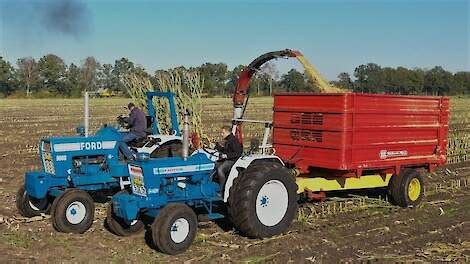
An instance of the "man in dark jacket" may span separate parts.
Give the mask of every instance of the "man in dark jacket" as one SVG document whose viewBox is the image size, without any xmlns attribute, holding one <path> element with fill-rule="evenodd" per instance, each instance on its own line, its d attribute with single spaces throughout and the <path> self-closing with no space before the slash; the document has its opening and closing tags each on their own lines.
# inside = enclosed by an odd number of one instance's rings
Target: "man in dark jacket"
<svg viewBox="0 0 470 264">
<path fill-rule="evenodd" d="M 128 117 L 124 118 L 123 121 L 127 123 L 130 131 L 123 134 L 122 141 L 118 143 L 120 149 L 124 155 L 128 160 L 133 160 L 134 157 L 127 144 L 128 143 L 134 140 L 144 138 L 146 135 L 147 121 L 145 113 L 134 105 L 133 103 L 129 103 L 128 108 L 130 112 Z"/>
<path fill-rule="evenodd" d="M 220 152 L 219 160 L 217 163 L 217 171 L 219 183 L 222 189 L 223 190 L 226 179 L 230 170 L 239 157 L 243 154 L 243 147 L 239 140 L 231 133 L 231 128 L 228 126 L 222 126 L 221 133 L 224 139 L 223 146 L 218 143 L 216 143 L 215 149 Z"/>
</svg>

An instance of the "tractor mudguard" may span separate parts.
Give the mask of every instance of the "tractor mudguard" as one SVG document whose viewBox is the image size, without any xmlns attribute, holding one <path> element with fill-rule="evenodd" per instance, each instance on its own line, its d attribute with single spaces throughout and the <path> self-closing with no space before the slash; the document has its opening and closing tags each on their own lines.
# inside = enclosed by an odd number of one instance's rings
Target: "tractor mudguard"
<svg viewBox="0 0 470 264">
<path fill-rule="evenodd" d="M 136 219 L 138 213 L 140 209 L 139 202 L 139 198 L 135 196 L 127 194 L 117 194 L 112 197 L 113 209 L 115 215 L 119 217 L 124 219 L 126 221 L 130 222 Z"/>
<path fill-rule="evenodd" d="M 25 187 L 28 194 L 33 197 L 38 199 L 42 199 L 46 197 L 48 192 L 51 187 L 60 186 L 68 186 L 67 179 L 65 178 L 53 177 L 49 174 L 42 172 L 32 171 L 34 172 L 27 172 L 25 175 Z"/>
<path fill-rule="evenodd" d="M 112 163 L 109 165 L 109 169 L 110 175 L 113 175 L 113 177 L 128 177 L 129 175 L 127 163 L 122 162 L 118 161 L 120 162 Z"/>
</svg>

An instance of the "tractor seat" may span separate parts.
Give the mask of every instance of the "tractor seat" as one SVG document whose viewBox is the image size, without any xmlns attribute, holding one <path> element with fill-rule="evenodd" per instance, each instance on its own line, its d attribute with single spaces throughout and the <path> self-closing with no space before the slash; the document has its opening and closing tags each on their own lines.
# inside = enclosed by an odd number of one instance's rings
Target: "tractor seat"
<svg viewBox="0 0 470 264">
<path fill-rule="evenodd" d="M 147 126 L 145 130 L 145 131 L 147 135 L 147 136 L 152 134 L 152 125 L 154 121 L 154 118 L 150 116 L 146 116 Z"/>
</svg>

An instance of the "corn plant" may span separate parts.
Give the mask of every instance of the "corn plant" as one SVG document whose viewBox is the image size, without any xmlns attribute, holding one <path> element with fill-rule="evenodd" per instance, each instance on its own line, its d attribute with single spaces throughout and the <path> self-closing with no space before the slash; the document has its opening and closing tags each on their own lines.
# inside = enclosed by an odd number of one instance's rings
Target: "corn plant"
<svg viewBox="0 0 470 264">
<path fill-rule="evenodd" d="M 164 73 L 157 73 L 155 76 L 157 90 L 152 84 L 150 80 L 146 77 L 134 74 L 127 75 L 125 82 L 128 94 L 134 100 L 135 104 L 143 108 L 146 106 L 146 92 L 156 90 L 166 92 L 171 92 L 175 94 L 175 98 L 180 127 L 182 126 L 185 113 L 190 113 L 191 130 L 201 136 L 205 135 L 202 128 L 202 96 L 204 81 L 199 72 L 195 71 L 172 70 Z M 154 98 L 153 103 L 158 110 L 157 113 L 158 127 L 160 131 L 166 131 L 171 133 L 171 122 L 169 112 L 169 102 L 164 98 Z"/>
</svg>

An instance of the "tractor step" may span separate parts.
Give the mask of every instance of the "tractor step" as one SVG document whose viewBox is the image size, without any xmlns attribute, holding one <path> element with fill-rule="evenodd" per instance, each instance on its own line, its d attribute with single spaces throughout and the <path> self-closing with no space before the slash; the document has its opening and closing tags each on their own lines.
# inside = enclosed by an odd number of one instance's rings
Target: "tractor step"
<svg viewBox="0 0 470 264">
<path fill-rule="evenodd" d="M 211 213 L 209 214 L 199 214 L 198 217 L 198 221 L 201 222 L 208 222 L 212 220 L 224 218 L 225 216 L 221 214 L 217 213 Z"/>
<path fill-rule="evenodd" d="M 224 218 L 225 216 L 221 214 L 217 213 L 210 213 L 209 215 L 208 213 L 208 218 L 212 220 Z"/>
</svg>

